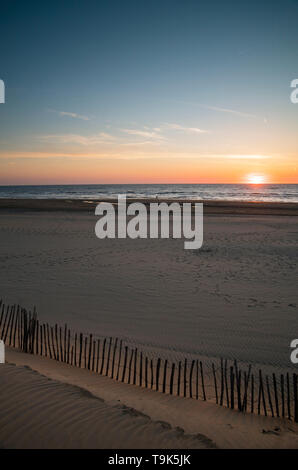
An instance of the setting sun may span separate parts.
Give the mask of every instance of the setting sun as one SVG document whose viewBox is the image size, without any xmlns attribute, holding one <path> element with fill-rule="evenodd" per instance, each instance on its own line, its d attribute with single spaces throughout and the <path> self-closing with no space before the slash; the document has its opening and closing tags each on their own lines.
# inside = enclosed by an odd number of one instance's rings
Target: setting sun
<svg viewBox="0 0 298 470">
<path fill-rule="evenodd" d="M 265 184 L 267 179 L 265 175 L 257 174 L 249 174 L 248 176 L 247 174 L 246 180 L 248 184 L 258 185 L 261 184 Z"/>
</svg>

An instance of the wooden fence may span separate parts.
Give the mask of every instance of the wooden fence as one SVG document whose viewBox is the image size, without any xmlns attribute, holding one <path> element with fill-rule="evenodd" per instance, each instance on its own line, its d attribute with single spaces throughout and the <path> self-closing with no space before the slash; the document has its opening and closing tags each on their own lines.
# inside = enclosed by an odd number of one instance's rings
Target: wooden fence
<svg viewBox="0 0 298 470">
<path fill-rule="evenodd" d="M 136 385 L 172 395 L 211 401 L 219 405 L 247 413 L 254 413 L 285 418 L 298 422 L 298 393 L 297 374 L 288 372 L 284 374 L 264 374 L 260 369 L 256 371 L 249 365 L 245 370 L 240 368 L 237 361 L 221 360 L 206 367 L 201 360 L 186 358 L 182 361 L 173 362 L 159 357 L 150 357 L 149 354 L 127 345 L 124 341 L 117 338 L 94 338 L 92 334 L 73 333 L 66 324 L 62 327 L 57 325 L 51 326 L 38 320 L 36 311 L 29 312 L 17 305 L 9 306 L 0 301 L 0 337 L 6 345 L 16 348 L 24 352 L 47 357 L 77 367 L 86 369 L 124 383 Z"/>
</svg>

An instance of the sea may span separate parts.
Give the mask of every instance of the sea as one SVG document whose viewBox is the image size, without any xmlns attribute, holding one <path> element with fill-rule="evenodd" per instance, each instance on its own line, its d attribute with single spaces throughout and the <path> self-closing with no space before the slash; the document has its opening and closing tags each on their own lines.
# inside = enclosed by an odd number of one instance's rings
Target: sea
<svg viewBox="0 0 298 470">
<path fill-rule="evenodd" d="M 280 202 L 298 202 L 298 184 L 263 184 L 259 185 L 243 184 L 94 184 L 90 185 L 82 184 L 80 185 L 34 185 L 12 186 L 0 186 L 0 198 L 26 198 L 49 199 L 84 199 L 117 198 L 118 195 L 125 194 L 129 198 L 154 198 L 206 200 L 245 201 Z"/>
</svg>

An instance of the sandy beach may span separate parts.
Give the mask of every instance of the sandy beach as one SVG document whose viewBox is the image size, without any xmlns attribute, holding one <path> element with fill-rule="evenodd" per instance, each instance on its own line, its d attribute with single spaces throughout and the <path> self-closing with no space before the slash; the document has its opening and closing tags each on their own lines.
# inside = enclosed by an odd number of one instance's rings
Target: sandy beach
<svg viewBox="0 0 298 470">
<path fill-rule="evenodd" d="M 165 395 L 146 389 L 120 383 L 96 374 L 48 359 L 18 352 L 7 348 L 7 363 L 0 366 L 0 401 L 0 448 L 151 448 L 202 449 L 229 448 L 298 448 L 298 425 L 285 420 L 241 413 L 216 406 L 205 402 Z"/>
<path fill-rule="evenodd" d="M 31 310 L 35 304 L 40 318 L 51 323 L 67 323 L 76 330 L 100 336 L 116 336 L 170 358 L 183 358 L 185 354 L 197 353 L 208 358 L 220 357 L 286 369 L 291 367 L 289 346 L 297 323 L 297 253 L 298 219 L 287 215 L 206 215 L 204 219 L 204 241 L 201 250 L 184 250 L 182 240 L 172 239 L 165 240 L 97 239 L 94 230 L 97 218 L 89 204 L 87 211 L 48 211 L 50 201 L 38 201 L 39 206 L 46 210 L 2 209 L 0 222 L 1 294 L 5 303 L 17 303 Z M 30 201 L 34 208 L 38 202 Z M 69 203 L 61 201 L 62 207 Z"/>
<path fill-rule="evenodd" d="M 297 322 L 297 252 L 298 218 L 288 215 L 288 207 L 276 206 L 270 214 L 238 214 L 241 203 L 231 215 L 221 211 L 221 205 L 216 205 L 216 214 L 206 214 L 204 221 L 204 243 L 202 249 L 191 251 L 183 250 L 183 240 L 98 240 L 93 232 L 96 220 L 92 205 L 79 202 L 17 201 L 14 207 L 2 201 L 0 225 L 1 294 L 6 303 L 17 303 L 29 309 L 36 306 L 41 321 L 69 325 L 75 330 L 101 338 L 105 336 L 117 337 L 151 355 L 175 361 L 194 356 L 203 358 L 205 365 L 221 357 L 275 372 L 297 371 L 290 361 L 290 345 Z M 1 425 L 0 446 L 4 448 L 20 447 L 49 448 L 282 448 L 298 448 L 297 425 L 290 421 L 242 413 L 217 406 L 213 403 L 166 395 L 126 384 L 51 360 L 7 349 L 6 364 L 0 367 L 1 399 L 0 421 Z M 76 210 L 66 210 L 67 204 L 73 204 Z"/>
</svg>

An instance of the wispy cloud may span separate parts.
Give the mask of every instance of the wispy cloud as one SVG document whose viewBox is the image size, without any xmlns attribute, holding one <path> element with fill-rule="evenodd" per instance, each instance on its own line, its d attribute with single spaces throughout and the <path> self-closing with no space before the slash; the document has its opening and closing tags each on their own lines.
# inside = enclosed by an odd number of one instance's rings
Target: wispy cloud
<svg viewBox="0 0 298 470">
<path fill-rule="evenodd" d="M 121 146 L 128 147 L 132 146 L 133 147 L 138 147 L 150 145 L 149 146 L 159 145 L 160 143 L 159 141 L 149 140 L 144 140 L 146 141 L 130 142 L 125 142 L 121 143 Z"/>
<path fill-rule="evenodd" d="M 88 121 L 89 120 L 91 119 L 88 116 L 82 115 L 76 113 L 61 111 L 59 114 L 62 116 L 66 116 L 74 118 Z"/>
<path fill-rule="evenodd" d="M 260 160 L 269 159 L 272 157 L 268 155 L 257 155 L 237 154 L 213 154 L 211 155 L 201 155 L 201 157 L 212 158 L 230 159 L 249 160 Z"/>
<path fill-rule="evenodd" d="M 86 146 L 90 145 L 108 143 L 112 142 L 115 138 L 109 134 L 104 132 L 100 132 L 100 133 L 93 135 L 88 136 L 84 136 L 76 134 L 53 134 L 40 136 L 39 138 L 43 141 L 61 144 L 66 144 L 73 143 Z"/>
<path fill-rule="evenodd" d="M 149 139 L 164 139 L 164 137 L 159 133 L 160 131 L 160 129 L 155 128 L 155 130 L 148 130 L 128 129 L 121 129 L 121 132 L 131 135 L 137 136 Z"/>
<path fill-rule="evenodd" d="M 200 106 L 210 110 L 237 115 L 243 117 L 245 117 L 257 119 L 259 118 L 255 115 L 240 111 L 232 109 L 219 107 L 215 106 L 206 105 L 200 104 Z"/>
<path fill-rule="evenodd" d="M 181 100 L 174 100 L 174 102 L 185 105 L 199 107 L 223 113 L 227 113 L 231 114 L 245 118 L 260 119 L 264 119 L 264 123 L 266 124 L 266 118 L 263 118 L 259 116 L 243 111 L 237 110 L 230 108 L 216 106 L 208 105 L 203 103 L 197 102 L 193 102 Z"/>
<path fill-rule="evenodd" d="M 123 152 L 115 151 L 109 146 L 109 151 L 105 150 L 105 152 L 86 149 L 73 152 L 57 151 L 52 152 L 43 150 L 27 151 L 28 152 L 20 151 L 0 152 L 0 160 L 6 160 L 11 162 L 11 159 L 37 159 L 70 158 L 86 160 L 87 159 L 109 159 L 113 158 L 117 160 L 123 159 L 128 160 L 153 159 L 165 159 L 169 160 L 178 159 L 187 159 L 208 161 L 208 159 L 216 159 L 227 160 L 231 159 L 248 160 L 260 160 L 281 158 L 279 154 L 265 155 L 228 154 L 202 154 L 195 152 L 159 152 L 161 151 L 153 152 L 139 152 L 141 151 L 133 152 L 129 147 L 125 153 L 123 148 Z"/>
<path fill-rule="evenodd" d="M 88 116 L 79 114 L 78 113 L 63 111 L 59 111 L 51 109 L 48 110 L 48 111 L 56 113 L 60 116 L 62 117 L 64 116 L 73 118 L 87 121 L 91 119 Z"/>
<path fill-rule="evenodd" d="M 186 127 L 179 124 L 173 123 L 165 123 L 165 127 L 168 129 L 182 131 L 187 133 L 196 134 L 200 134 L 209 133 L 209 131 L 207 130 L 195 127 Z"/>
<path fill-rule="evenodd" d="M 83 160 L 90 159 L 95 159 L 93 160 L 102 159 L 108 159 L 112 158 L 119 159 L 123 156 L 119 153 L 113 152 L 94 152 L 84 151 L 84 153 L 80 152 L 56 152 L 42 151 L 37 151 L 18 152 L 14 152 L 4 153 L 0 152 L 0 157 L 3 162 L 6 159 L 23 159 L 27 160 L 38 159 L 62 159 L 60 158 L 79 159 Z"/>
</svg>

